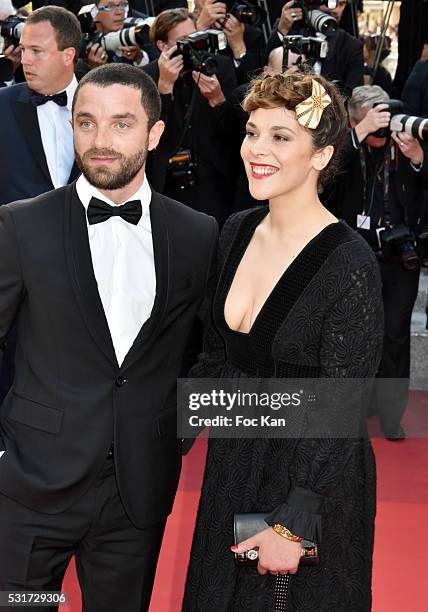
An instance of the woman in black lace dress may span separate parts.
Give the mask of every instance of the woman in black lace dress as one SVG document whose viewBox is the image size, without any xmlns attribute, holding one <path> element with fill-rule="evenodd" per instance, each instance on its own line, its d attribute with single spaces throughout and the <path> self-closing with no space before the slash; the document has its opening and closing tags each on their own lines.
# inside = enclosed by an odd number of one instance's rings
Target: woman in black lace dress
<svg viewBox="0 0 428 612">
<path fill-rule="evenodd" d="M 227 221 L 220 239 L 217 276 L 207 313 L 204 353 L 190 375 L 197 377 L 295 377 L 370 378 L 375 376 L 381 352 L 383 314 L 378 266 L 367 244 L 343 222 L 338 221 L 322 206 L 318 198 L 319 185 L 333 169 L 334 159 L 346 128 L 346 113 L 335 87 L 321 77 L 300 73 L 281 75 L 264 75 L 255 80 L 243 106 L 250 114 L 242 153 L 253 198 L 270 201 L 268 206 L 237 213 Z M 369 612 L 371 608 L 371 571 L 375 507 L 375 463 L 369 439 L 321 438 L 296 439 L 210 439 L 205 474 L 183 604 L 183 612 L 209 612 L 268 611 L 274 609 L 275 575 L 291 573 L 286 612 Z M 258 512 L 269 511 L 266 528 L 239 550 L 259 546 L 259 568 L 237 568 L 230 548 L 233 544 L 233 515 L 237 512 Z M 319 566 L 298 568 L 301 549 L 298 537 L 318 542 Z M 286 526 L 289 536 L 284 538 L 267 525 Z"/>
</svg>

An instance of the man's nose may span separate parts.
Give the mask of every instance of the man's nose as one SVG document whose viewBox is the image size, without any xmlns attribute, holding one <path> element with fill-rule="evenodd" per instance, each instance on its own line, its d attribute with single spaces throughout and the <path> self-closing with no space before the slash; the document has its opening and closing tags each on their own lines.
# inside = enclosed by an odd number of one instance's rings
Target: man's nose
<svg viewBox="0 0 428 612">
<path fill-rule="evenodd" d="M 111 148 L 111 136 L 109 130 L 105 128 L 98 126 L 96 131 L 94 135 L 94 146 L 98 149 Z"/>
<path fill-rule="evenodd" d="M 22 50 L 21 53 L 21 61 L 22 65 L 29 65 L 31 62 L 31 54 L 25 50 Z"/>
</svg>

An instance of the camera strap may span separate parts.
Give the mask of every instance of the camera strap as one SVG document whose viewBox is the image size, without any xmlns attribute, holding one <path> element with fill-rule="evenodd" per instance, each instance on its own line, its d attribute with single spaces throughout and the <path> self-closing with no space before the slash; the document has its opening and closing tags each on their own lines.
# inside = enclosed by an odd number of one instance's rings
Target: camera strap
<svg viewBox="0 0 428 612">
<path fill-rule="evenodd" d="M 392 145 L 389 141 L 387 144 L 385 159 L 384 162 L 384 170 L 383 193 L 383 221 L 386 227 L 391 227 L 391 222 L 390 199 L 390 178 L 391 156 L 391 149 Z"/>
<path fill-rule="evenodd" d="M 386 227 L 392 227 L 390 203 L 390 181 L 391 169 L 396 172 L 398 160 L 397 148 L 394 142 L 390 138 L 387 142 L 386 154 L 384 164 L 384 176 L 383 187 L 384 191 L 383 204 L 383 221 Z"/>
<path fill-rule="evenodd" d="M 177 146 L 175 150 L 174 155 L 178 153 L 181 149 L 188 130 L 193 113 L 196 102 L 197 95 L 198 89 L 198 85 L 194 84 L 192 95 L 189 106 L 186 113 L 184 117 L 184 127 Z"/>
<path fill-rule="evenodd" d="M 368 177 L 366 157 L 366 146 L 362 145 L 358 149 L 363 180 L 363 208 L 362 212 L 363 216 L 370 217 L 372 211 L 374 200 L 375 195 L 376 183 L 378 176 L 379 171 L 383 165 L 374 165 L 373 172 L 373 176 L 372 187 L 370 195 L 370 202 L 367 201 L 367 193 Z"/>
</svg>

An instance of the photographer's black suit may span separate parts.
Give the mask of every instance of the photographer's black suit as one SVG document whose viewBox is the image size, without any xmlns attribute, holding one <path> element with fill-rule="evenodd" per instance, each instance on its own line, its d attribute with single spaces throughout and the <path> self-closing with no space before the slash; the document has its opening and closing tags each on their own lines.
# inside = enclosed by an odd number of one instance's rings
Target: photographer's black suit
<svg viewBox="0 0 428 612">
<path fill-rule="evenodd" d="M 140 534 L 149 568 L 141 598 L 147 605 L 165 520 L 171 510 L 181 467 L 181 441 L 177 439 L 176 379 L 180 376 L 188 340 L 204 295 L 217 238 L 217 225 L 215 221 L 153 191 L 150 209 L 156 279 L 156 295 L 151 316 L 142 327 L 122 365 L 118 364 L 93 271 L 85 211 L 73 184 L 32 199 L 0 207 L 0 342 L 16 317 L 18 333 L 15 381 L 1 408 L 0 450 L 6 450 L 0 458 L 0 542 L 11 542 L 0 554 L 0 589 L 59 587 L 68 561 L 76 550 L 83 558 L 82 541 L 92 536 L 114 537 L 116 527 L 102 536 L 103 519 L 118 508 L 108 509 L 112 494 L 107 490 L 105 506 L 89 531 L 91 515 L 96 513 L 108 476 L 119 492 L 114 498 L 122 503 L 127 515 L 116 519 L 117 533 L 125 520 L 134 534 L 121 544 L 132 551 L 131 560 L 124 561 L 123 548 L 99 552 L 88 575 L 80 565 L 79 577 L 89 591 L 97 579 L 105 582 L 105 594 L 98 588 L 96 595 L 105 605 L 86 603 L 86 610 L 146 610 L 145 604 L 136 605 L 132 589 L 139 586 L 145 561 L 134 547 Z M 136 585 L 115 584 L 110 578 L 115 564 L 136 563 Z M 26 524 L 41 537 L 28 538 L 24 529 L 9 533 L 18 520 Z M 114 440 L 114 470 L 106 455 Z M 36 574 L 40 562 L 43 574 Z"/>
<path fill-rule="evenodd" d="M 342 29 L 338 28 L 334 34 L 327 39 L 328 43 L 328 50 L 327 57 L 321 61 L 321 74 L 330 80 L 338 81 L 341 91 L 346 98 L 351 96 L 353 88 L 363 85 L 364 65 L 362 43 L 358 40 Z M 269 39 L 267 47 L 267 54 L 275 48 L 283 45 L 275 28 Z M 289 35 L 300 34 L 298 28 L 290 30 Z"/>
<path fill-rule="evenodd" d="M 195 209 L 211 214 L 221 223 L 226 219 L 230 212 L 232 193 L 232 182 L 231 169 L 233 151 L 230 146 L 230 120 L 229 107 L 224 103 L 212 108 L 193 80 L 191 73 L 186 73 L 178 78 L 174 86 L 173 95 L 161 95 L 162 107 L 161 117 L 167 127 L 156 150 L 148 156 L 147 175 L 154 188 L 158 191 L 181 201 Z M 182 142 L 181 149 L 190 149 L 195 157 L 197 182 L 193 187 L 179 188 L 168 171 L 169 164 L 168 160 L 175 154 L 184 130 L 186 115 L 194 95 L 194 104 L 189 125 Z M 226 98 L 236 86 L 236 78 L 233 64 L 229 58 L 216 56 L 218 81 Z M 159 69 L 157 60 L 143 67 L 144 71 L 148 73 L 157 85 L 159 78 Z"/>
<path fill-rule="evenodd" d="M 321 197 L 327 208 L 337 216 L 344 219 L 351 227 L 358 230 L 379 256 L 379 263 L 383 285 L 383 299 L 385 314 L 384 344 L 381 362 L 378 373 L 379 378 L 400 379 L 389 389 L 384 385 L 374 401 L 373 411 L 379 414 L 384 432 L 388 434 L 396 432 L 406 407 L 408 395 L 408 382 L 410 371 L 410 331 L 411 315 L 418 291 L 419 269 L 407 271 L 399 261 L 384 261 L 381 256 L 375 228 L 384 225 L 380 219 L 383 213 L 383 188 L 379 183 L 372 206 L 368 203 L 364 212 L 371 217 L 371 231 L 357 228 L 357 215 L 363 213 L 363 173 L 358 150 L 353 147 L 350 136 L 342 154 L 342 164 L 343 172 L 339 174 L 336 182 Z M 422 169 L 417 173 L 411 166 L 409 160 L 396 149 L 398 162 L 396 170 L 392 170 L 390 177 L 390 204 L 391 220 L 393 225 L 406 224 L 412 229 L 416 229 L 423 205 L 423 191 L 428 183 L 428 162 L 426 150 Z M 383 182 L 383 168 L 384 149 L 374 149 L 370 151 L 364 143 L 361 148 L 367 163 L 367 196 L 370 202 L 373 172 L 375 168 Z"/>
<path fill-rule="evenodd" d="M 265 51 L 266 47 L 264 37 L 262 31 L 257 27 L 249 25 L 245 25 L 244 32 L 244 43 L 246 48 L 246 52 L 244 56 L 235 67 L 237 80 L 238 84 L 243 84 L 247 83 L 259 73 L 264 65 L 265 61 Z M 233 60 L 233 52 L 228 45 L 222 54 Z"/>
</svg>

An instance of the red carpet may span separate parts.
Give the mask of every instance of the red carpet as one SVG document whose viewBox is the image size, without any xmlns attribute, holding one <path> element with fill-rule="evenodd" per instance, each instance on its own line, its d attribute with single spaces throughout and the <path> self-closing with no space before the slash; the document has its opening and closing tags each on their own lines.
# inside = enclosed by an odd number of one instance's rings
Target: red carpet
<svg viewBox="0 0 428 612">
<path fill-rule="evenodd" d="M 428 609 L 428 581 L 426 575 L 426 554 L 428 543 L 428 392 L 413 391 L 403 424 L 412 437 L 402 442 L 390 442 L 375 436 L 373 442 L 377 460 L 378 478 L 378 511 L 376 523 L 376 534 L 373 581 L 373 612 L 422 612 Z M 160 558 L 150 612 L 179 612 L 199 494 L 206 448 L 206 440 L 200 438 L 184 461 L 182 474 L 173 513 L 169 519 Z M 66 575 L 63 590 L 69 594 L 69 604 L 62 606 L 61 610 L 72 612 L 81 612 L 80 595 L 73 564 Z M 377 426 L 373 419 L 371 430 L 375 435 Z"/>
</svg>

